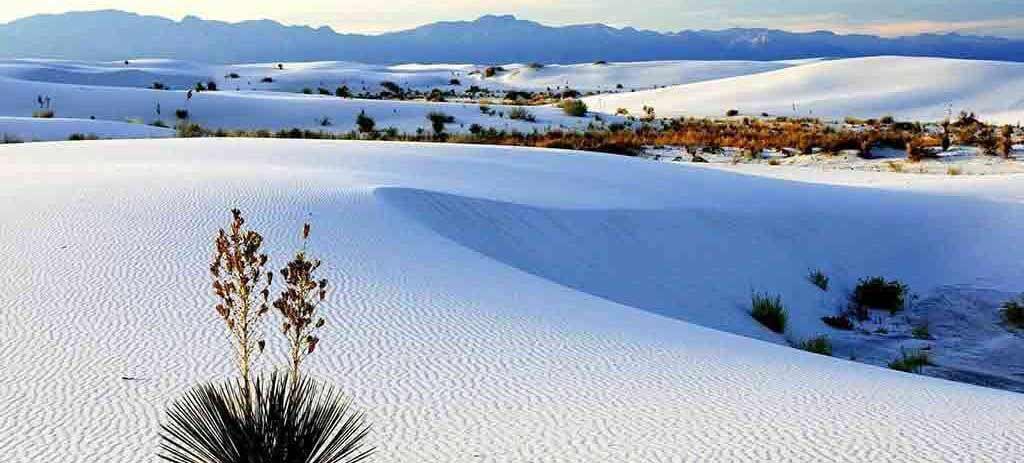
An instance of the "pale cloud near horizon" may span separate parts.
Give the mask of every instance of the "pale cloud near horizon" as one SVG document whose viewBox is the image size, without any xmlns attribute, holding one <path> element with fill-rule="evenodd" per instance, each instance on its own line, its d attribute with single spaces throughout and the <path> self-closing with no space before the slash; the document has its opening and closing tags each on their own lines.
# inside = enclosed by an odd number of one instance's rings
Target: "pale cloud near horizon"
<svg viewBox="0 0 1024 463">
<path fill-rule="evenodd" d="M 375 33 L 405 29 L 440 20 L 469 20 L 485 14 L 514 14 L 520 17 L 554 25 L 600 22 L 616 26 L 626 26 L 663 31 L 676 31 L 684 29 L 719 29 L 731 27 L 764 27 L 797 31 L 830 30 L 839 33 L 860 33 L 895 36 L 932 32 L 958 32 L 1024 38 L 1024 13 L 1013 6 L 1019 0 L 993 0 L 987 1 L 943 0 L 936 7 L 934 0 L 820 0 L 778 0 L 771 2 L 747 0 L 637 0 L 624 9 L 620 0 L 453 0 L 426 2 L 415 0 L 392 0 L 372 3 L 350 0 L 224 0 L 213 2 L 206 0 L 141 1 L 137 0 L 36 0 L 7 5 L 0 12 L 0 23 L 35 14 L 102 9 L 115 9 L 179 19 L 186 15 L 233 22 L 254 19 L 271 19 L 292 25 L 329 26 L 340 32 Z"/>
</svg>

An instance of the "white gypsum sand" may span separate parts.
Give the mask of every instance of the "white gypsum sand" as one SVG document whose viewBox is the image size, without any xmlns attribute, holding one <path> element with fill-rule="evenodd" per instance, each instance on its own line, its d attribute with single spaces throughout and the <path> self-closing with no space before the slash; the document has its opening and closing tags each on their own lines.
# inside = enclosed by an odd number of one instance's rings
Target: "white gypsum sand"
<svg viewBox="0 0 1024 463">
<path fill-rule="evenodd" d="M 621 107 L 636 115 L 644 115 L 643 106 L 653 107 L 658 117 L 701 116 L 723 117 L 733 108 L 748 117 L 762 115 L 828 118 L 841 120 L 846 117 L 875 118 L 891 115 L 900 120 L 938 121 L 962 110 L 973 111 L 986 121 L 1015 124 L 1024 120 L 1024 101 L 1014 96 L 1024 92 L 1024 63 L 908 57 L 869 57 L 815 62 L 764 73 L 635 92 L 595 96 L 585 100 L 592 110 L 613 113 Z"/>
<path fill-rule="evenodd" d="M 1024 452 L 1024 404 L 1016 394 L 884 369 L 790 349 L 746 314 L 751 290 L 780 293 L 790 312 L 793 339 L 829 332 L 818 320 L 857 278 L 872 273 L 902 279 L 923 294 L 950 283 L 1003 291 L 1020 290 L 1022 253 L 1017 234 L 1024 217 L 1024 184 L 1019 176 L 946 178 L 867 173 L 800 173 L 800 182 L 605 155 L 479 146 L 272 140 L 206 139 L 0 145 L 0 286 L 0 371 L 0 454 L 8 461 L 114 462 L 153 461 L 159 423 L 167 404 L 196 383 L 232 375 L 227 340 L 213 310 L 207 275 L 213 236 L 237 206 L 266 237 L 274 266 L 281 266 L 297 243 L 297 230 L 307 219 L 314 224 L 313 251 L 325 261 L 324 275 L 337 286 L 326 309 L 330 322 L 318 352 L 307 363 L 310 372 L 345 387 L 370 414 L 379 461 L 1011 461 Z M 824 296 L 804 279 L 808 267 L 827 270 L 836 289 Z"/>
</svg>

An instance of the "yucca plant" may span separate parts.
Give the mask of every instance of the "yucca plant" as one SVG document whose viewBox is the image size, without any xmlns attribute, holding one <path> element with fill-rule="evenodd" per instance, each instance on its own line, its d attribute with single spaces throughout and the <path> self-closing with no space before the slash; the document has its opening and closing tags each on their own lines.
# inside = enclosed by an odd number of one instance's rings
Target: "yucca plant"
<svg viewBox="0 0 1024 463">
<path fill-rule="evenodd" d="M 212 286 L 218 299 L 215 309 L 227 326 L 235 352 L 235 359 L 244 387 L 249 387 L 252 358 L 264 350 L 265 343 L 262 337 L 261 318 L 270 309 L 269 298 L 273 274 L 265 269 L 268 257 L 260 251 L 264 237 L 245 226 L 245 220 L 238 209 L 232 209 L 232 222 L 228 230 L 221 229 L 215 240 L 215 256 L 209 270 L 213 278 Z"/>
<path fill-rule="evenodd" d="M 274 373 L 253 379 L 248 388 L 238 380 L 197 386 L 170 407 L 166 424 L 161 425 L 159 458 L 174 463 L 356 463 L 369 457 L 375 449 L 364 443 L 370 429 L 362 413 L 353 409 L 351 402 L 340 390 L 325 383 L 302 377 L 293 382 L 286 373 Z"/>
<path fill-rule="evenodd" d="M 328 279 L 318 279 L 313 275 L 321 265 L 321 261 L 307 256 L 307 245 L 311 227 L 307 222 L 302 229 L 302 246 L 295 256 L 280 273 L 286 285 L 273 305 L 283 317 L 282 330 L 288 340 L 289 348 L 291 375 L 293 379 L 298 378 L 302 361 L 315 350 L 320 338 L 315 334 L 326 324 L 325 319 L 319 316 L 318 307 L 326 299 Z"/>
</svg>

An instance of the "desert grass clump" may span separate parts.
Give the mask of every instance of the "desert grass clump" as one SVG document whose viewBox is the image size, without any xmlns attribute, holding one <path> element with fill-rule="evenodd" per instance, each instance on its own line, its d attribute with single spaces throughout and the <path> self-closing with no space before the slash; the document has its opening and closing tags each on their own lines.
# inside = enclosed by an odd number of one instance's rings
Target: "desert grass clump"
<svg viewBox="0 0 1024 463">
<path fill-rule="evenodd" d="M 928 340 L 932 339 L 929 326 L 926 322 L 921 324 L 913 327 L 911 334 L 915 339 Z"/>
<path fill-rule="evenodd" d="M 1001 315 L 1003 320 L 1007 325 L 1018 328 L 1024 328 L 1024 296 L 1023 296 L 1017 300 L 1013 300 L 1005 302 L 1000 310 Z"/>
<path fill-rule="evenodd" d="M 920 350 L 912 350 L 910 351 L 901 351 L 900 357 L 889 362 L 888 367 L 895 370 L 911 373 L 920 373 L 924 366 L 932 365 L 930 357 L 928 353 Z"/>
<path fill-rule="evenodd" d="M 856 308 L 861 309 L 869 308 L 887 310 L 894 313 L 904 309 L 908 292 L 908 286 L 897 280 L 889 281 L 882 277 L 870 277 L 859 281 L 851 296 L 851 301 Z"/>
<path fill-rule="evenodd" d="M 781 301 L 781 297 L 777 295 L 773 297 L 766 294 L 754 293 L 751 297 L 751 316 L 765 327 L 777 333 L 783 333 L 785 330 L 788 316 L 786 310 Z"/>
<path fill-rule="evenodd" d="M 510 110 L 508 114 L 508 118 L 515 120 L 520 120 L 528 122 L 536 122 L 536 117 L 525 108 L 517 107 Z"/>
<path fill-rule="evenodd" d="M 810 271 L 807 277 L 808 281 L 823 291 L 827 292 L 829 288 L 829 284 L 830 280 L 828 276 L 820 269 L 815 269 Z"/>
<path fill-rule="evenodd" d="M 289 342 L 290 374 L 293 381 L 298 380 L 302 361 L 314 352 L 319 341 L 317 333 L 325 324 L 325 319 L 320 316 L 318 311 L 320 304 L 326 299 L 328 283 L 328 279 L 317 279 L 315 274 L 322 261 L 307 257 L 307 246 L 311 227 L 307 222 L 302 229 L 302 246 L 291 261 L 279 272 L 285 286 L 273 305 L 283 317 L 282 331 Z"/>
<path fill-rule="evenodd" d="M 356 463 L 367 459 L 375 450 L 364 442 L 371 429 L 363 414 L 353 408 L 350 400 L 338 388 L 304 377 L 292 382 L 285 374 L 272 373 L 258 378 L 248 387 L 236 381 L 198 386 L 170 406 L 166 423 L 161 425 L 159 459 L 173 463 Z"/>
<path fill-rule="evenodd" d="M 854 325 L 847 315 L 841 314 L 842 315 L 830 316 L 826 316 L 821 319 L 826 325 L 838 330 L 849 331 L 854 329 Z"/>
<path fill-rule="evenodd" d="M 588 107 L 582 100 L 576 99 L 567 99 L 560 103 L 560 107 L 566 115 L 573 117 L 584 117 L 588 111 Z"/>
<path fill-rule="evenodd" d="M 808 339 L 797 344 L 797 347 L 803 350 L 820 355 L 831 356 L 833 351 L 831 343 L 827 336 L 821 335 L 816 337 Z"/>
<path fill-rule="evenodd" d="M 234 351 L 234 357 L 244 388 L 248 389 L 251 380 L 250 375 L 252 360 L 265 348 L 265 342 L 262 338 L 262 318 L 270 309 L 269 299 L 273 273 L 265 269 L 269 257 L 261 252 L 263 237 L 257 232 L 246 227 L 246 222 L 239 209 L 232 209 L 232 222 L 227 230 L 221 228 L 215 239 L 215 256 L 210 266 L 210 272 L 213 278 L 212 288 L 219 301 L 214 309 L 226 324 Z"/>
</svg>

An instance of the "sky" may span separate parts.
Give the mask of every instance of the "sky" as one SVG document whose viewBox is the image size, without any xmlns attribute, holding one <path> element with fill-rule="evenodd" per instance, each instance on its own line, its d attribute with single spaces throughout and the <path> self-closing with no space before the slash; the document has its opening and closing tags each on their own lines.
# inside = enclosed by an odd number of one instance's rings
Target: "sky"
<svg viewBox="0 0 1024 463">
<path fill-rule="evenodd" d="M 513 14 L 519 17 L 553 25 L 600 23 L 661 31 L 677 31 L 685 29 L 719 29 L 733 27 L 764 27 L 797 31 L 830 30 L 840 33 L 864 33 L 888 36 L 910 35 L 928 32 L 954 32 L 1024 38 L 1024 0 L 652 0 L 389 0 L 385 1 L 345 0 L 144 0 L 35 0 L 7 2 L 0 11 L 0 23 L 35 14 L 102 9 L 117 9 L 178 19 L 188 15 L 231 22 L 252 19 L 272 19 L 290 25 L 330 26 L 339 32 L 375 33 L 406 29 L 440 20 L 468 20 L 487 14 Z"/>
</svg>

